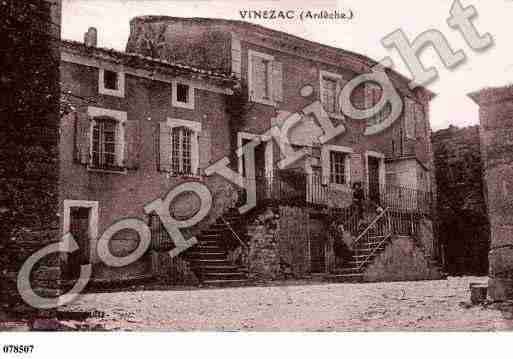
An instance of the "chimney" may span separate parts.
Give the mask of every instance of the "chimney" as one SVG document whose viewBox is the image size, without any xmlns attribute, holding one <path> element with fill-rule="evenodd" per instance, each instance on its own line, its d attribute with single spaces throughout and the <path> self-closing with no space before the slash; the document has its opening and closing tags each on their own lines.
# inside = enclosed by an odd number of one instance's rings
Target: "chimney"
<svg viewBox="0 0 513 359">
<path fill-rule="evenodd" d="M 94 27 L 90 27 L 86 33 L 84 35 L 84 42 L 86 46 L 91 47 L 96 47 L 97 45 L 97 29 Z"/>
</svg>

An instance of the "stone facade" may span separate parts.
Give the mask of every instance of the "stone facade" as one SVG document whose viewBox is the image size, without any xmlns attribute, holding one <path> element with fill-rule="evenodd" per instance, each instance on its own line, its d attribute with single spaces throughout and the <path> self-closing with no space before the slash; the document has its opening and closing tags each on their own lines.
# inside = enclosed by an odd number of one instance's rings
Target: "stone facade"
<svg viewBox="0 0 513 359">
<path fill-rule="evenodd" d="M 490 242 L 490 231 L 484 193 L 483 174 L 483 162 L 481 156 L 479 133 L 479 125 L 460 129 L 452 126 L 447 129 L 437 131 L 432 137 L 435 156 L 436 179 L 438 187 L 438 213 L 440 241 L 444 248 L 444 260 L 447 272 L 453 275 L 464 274 L 484 274 L 488 272 L 488 254 Z"/>
<path fill-rule="evenodd" d="M 59 73 L 60 1 L 31 0 L 27 1 L 5 0 L 0 5 L 3 29 L 2 36 L 2 75 L 0 81 L 0 271 L 3 279 L 0 288 L 0 311 L 19 309 L 22 302 L 16 287 L 17 274 L 22 265 L 30 255 L 56 240 L 58 221 L 58 137 L 60 92 Z M 53 258 L 33 269 L 31 283 L 38 293 L 53 296 L 59 283 L 58 258 Z"/>
<path fill-rule="evenodd" d="M 485 173 L 484 180 L 488 213 L 491 229 L 491 239 L 489 255 L 489 294 L 491 298 L 496 300 L 513 299 L 513 119 L 513 86 L 493 88 L 487 88 L 469 95 L 479 106 L 481 152 L 483 160 Z"/>
</svg>

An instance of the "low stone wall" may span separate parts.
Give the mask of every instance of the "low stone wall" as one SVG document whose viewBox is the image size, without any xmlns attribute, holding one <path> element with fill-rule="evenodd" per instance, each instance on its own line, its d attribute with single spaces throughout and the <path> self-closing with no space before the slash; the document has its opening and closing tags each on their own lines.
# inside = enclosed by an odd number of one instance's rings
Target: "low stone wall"
<svg viewBox="0 0 513 359">
<path fill-rule="evenodd" d="M 0 287 L 0 311 L 19 314 L 27 312 L 38 311 L 24 302 L 17 288 L 17 280 L 18 274 L 22 266 L 29 257 L 39 250 L 51 244 L 55 243 L 59 240 L 58 236 L 59 232 L 57 229 L 45 229 L 43 230 L 19 230 L 9 241 L 0 244 L 0 251 L 2 259 L 2 283 Z M 30 281 L 32 288 L 36 294 L 45 297 L 57 297 L 60 293 L 61 273 L 59 253 L 52 253 L 37 262 L 31 272 Z"/>
<path fill-rule="evenodd" d="M 172 285 L 196 285 L 199 283 L 198 279 L 190 267 L 190 264 L 186 261 L 179 257 L 175 257 L 171 258 L 167 252 L 152 252 L 152 270 L 155 276 L 155 279 L 161 282 Z"/>
<path fill-rule="evenodd" d="M 310 273 L 309 235 L 309 214 L 304 208 L 284 206 L 279 207 L 280 216 L 279 221 L 279 253 L 282 264 L 294 277 L 302 277 Z"/>
<path fill-rule="evenodd" d="M 427 280 L 441 279 L 442 277 L 440 270 L 431 264 L 420 246 L 416 244 L 413 238 L 405 236 L 394 236 L 391 241 L 382 253 L 377 256 L 364 272 L 363 280 L 367 282 L 390 281 Z"/>
<path fill-rule="evenodd" d="M 247 234 L 250 239 L 249 244 L 248 264 L 249 276 L 251 279 L 262 280 L 271 280 L 278 279 L 281 273 L 279 250 L 279 218 L 269 208 L 265 213 L 257 218 L 254 223 L 249 225 Z"/>
</svg>

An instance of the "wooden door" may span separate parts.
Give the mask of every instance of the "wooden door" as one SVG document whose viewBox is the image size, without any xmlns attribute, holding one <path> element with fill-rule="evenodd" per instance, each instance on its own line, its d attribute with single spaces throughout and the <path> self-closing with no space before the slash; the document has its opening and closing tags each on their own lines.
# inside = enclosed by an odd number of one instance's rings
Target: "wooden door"
<svg viewBox="0 0 513 359">
<path fill-rule="evenodd" d="M 310 243 L 311 273 L 326 273 L 326 262 L 325 245 L 325 241 L 322 234 L 315 233 L 311 234 Z"/>
<path fill-rule="evenodd" d="M 380 203 L 380 174 L 379 176 L 380 168 L 380 159 L 373 157 L 368 157 L 368 163 L 369 185 L 369 199 L 374 202 L 378 204 Z"/>
<path fill-rule="evenodd" d="M 73 236 L 79 247 L 80 248 L 69 254 L 67 263 L 66 276 L 70 279 L 75 279 L 79 277 L 80 273 L 80 266 L 89 262 L 90 236 L 89 232 L 90 208 L 80 207 L 72 207 L 70 210 L 70 232 Z"/>
</svg>

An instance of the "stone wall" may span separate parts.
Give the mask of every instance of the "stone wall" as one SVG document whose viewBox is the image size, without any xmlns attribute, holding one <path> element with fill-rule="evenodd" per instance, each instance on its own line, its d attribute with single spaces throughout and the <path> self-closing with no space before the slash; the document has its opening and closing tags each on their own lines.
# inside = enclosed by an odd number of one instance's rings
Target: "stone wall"
<svg viewBox="0 0 513 359">
<path fill-rule="evenodd" d="M 284 266 L 289 269 L 292 274 L 297 277 L 301 277 L 310 273 L 309 238 L 309 213 L 303 208 L 298 207 L 280 206 L 279 239 L 279 251 L 281 260 Z"/>
<path fill-rule="evenodd" d="M 469 95 L 479 106 L 481 151 L 484 163 L 487 207 L 491 230 L 491 239 L 489 255 L 489 296 L 495 300 L 513 299 L 513 119 L 513 86 L 504 86 L 506 87 L 487 88 Z"/>
<path fill-rule="evenodd" d="M 272 210 L 267 209 L 267 211 L 256 219 L 253 224 L 250 224 L 247 229 L 247 234 L 250 240 L 249 245 L 248 263 L 249 275 L 250 279 L 263 280 L 273 280 L 279 277 L 281 269 L 280 264 L 279 241 L 279 220 Z"/>
<path fill-rule="evenodd" d="M 483 274 L 488 272 L 488 254 L 490 239 L 490 231 L 483 188 L 483 162 L 481 156 L 479 134 L 479 125 L 460 129 L 453 126 L 433 134 L 432 138 L 435 156 L 436 178 L 438 189 L 438 205 L 439 231 L 440 241 L 444 248 L 446 270 L 451 274 Z"/>
<path fill-rule="evenodd" d="M 442 276 L 438 268 L 432 265 L 421 247 L 415 243 L 415 240 L 410 237 L 404 236 L 394 236 L 383 252 L 377 256 L 364 272 L 363 280 L 367 282 L 390 281 L 427 280 L 441 279 Z"/>
<path fill-rule="evenodd" d="M 15 278 L 26 258 L 55 239 L 57 235 L 53 230 L 58 227 L 58 203 L 57 196 L 59 156 L 57 152 L 60 96 L 59 73 L 60 1 L 29 0 L 25 1 L 5 0 L 0 3 L 0 15 L 4 29 L 2 37 L 2 75 L 0 81 L 0 271 L 7 280 L 2 282 L 0 292 L 2 309 L 13 310 L 22 302 L 15 288 Z M 33 275 L 33 285 L 41 288 L 48 285 L 55 286 L 58 282 L 59 272 L 55 268 L 57 259 L 53 258 L 49 263 L 41 264 Z"/>
</svg>

